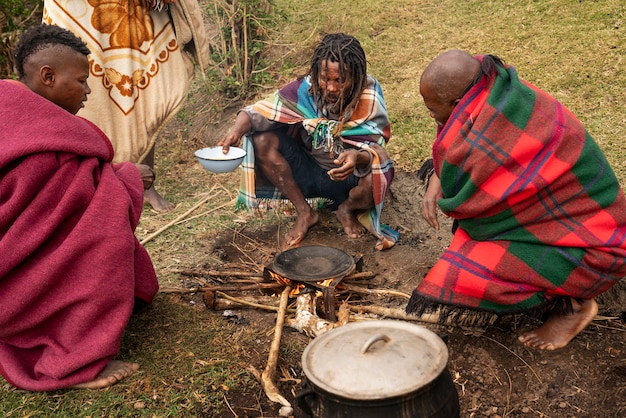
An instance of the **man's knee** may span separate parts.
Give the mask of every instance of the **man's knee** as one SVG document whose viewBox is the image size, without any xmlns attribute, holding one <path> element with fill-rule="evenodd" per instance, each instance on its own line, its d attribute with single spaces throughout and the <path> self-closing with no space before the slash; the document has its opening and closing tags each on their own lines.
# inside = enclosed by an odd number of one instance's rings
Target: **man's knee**
<svg viewBox="0 0 626 418">
<path fill-rule="evenodd" d="M 371 207 L 374 205 L 372 188 L 372 183 L 371 174 L 364 177 L 360 177 L 356 185 L 350 189 L 347 199 L 343 202 L 345 206 L 351 209 L 366 209 Z"/>
<path fill-rule="evenodd" d="M 275 131 L 264 131 L 262 132 L 258 132 L 253 135 L 252 141 L 254 149 L 255 155 L 261 156 L 266 155 L 270 152 L 278 150 L 279 144 L 279 138 Z"/>
</svg>

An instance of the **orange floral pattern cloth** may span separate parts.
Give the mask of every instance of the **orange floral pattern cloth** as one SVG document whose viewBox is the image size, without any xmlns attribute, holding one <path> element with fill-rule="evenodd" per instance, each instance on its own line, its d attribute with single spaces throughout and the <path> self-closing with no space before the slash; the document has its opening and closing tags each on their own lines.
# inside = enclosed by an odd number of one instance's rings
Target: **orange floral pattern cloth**
<svg viewBox="0 0 626 418">
<path fill-rule="evenodd" d="M 200 9 L 196 0 L 179 0 L 169 5 L 169 10 L 157 10 L 146 8 L 144 0 L 44 0 L 43 22 L 64 27 L 72 31 L 86 42 L 91 51 L 89 84 L 92 91 L 79 114 L 94 123 L 104 131 L 111 140 L 115 151 L 114 161 L 141 161 L 151 149 L 161 128 L 180 108 L 184 102 L 194 73 L 194 62 L 199 64 L 202 70 L 208 61 L 208 46 Z"/>
</svg>

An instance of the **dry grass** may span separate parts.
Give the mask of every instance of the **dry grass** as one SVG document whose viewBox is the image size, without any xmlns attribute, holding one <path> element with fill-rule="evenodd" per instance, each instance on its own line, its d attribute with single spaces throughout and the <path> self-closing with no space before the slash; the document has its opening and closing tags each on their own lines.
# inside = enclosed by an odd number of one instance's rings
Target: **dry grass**
<svg viewBox="0 0 626 418">
<path fill-rule="evenodd" d="M 319 33 L 339 30 L 355 34 L 361 40 L 368 55 L 370 72 L 382 82 L 394 128 L 390 149 L 398 168 L 414 171 L 429 154 L 435 129 L 418 94 L 418 78 L 426 63 L 446 49 L 466 49 L 473 53 L 494 53 L 517 68 L 521 76 L 553 94 L 577 114 L 606 153 L 623 185 L 626 179 L 626 156 L 623 145 L 626 128 L 626 74 L 625 70 L 626 8 L 622 0 L 572 2 L 568 0 L 458 1 L 448 0 L 328 1 L 276 0 L 277 7 L 292 11 L 290 20 L 272 35 L 275 48 L 283 55 L 274 64 L 282 69 L 284 78 L 302 71 L 308 49 L 318 39 Z M 269 341 L 267 330 L 236 327 L 201 309 L 191 309 L 174 297 L 160 295 L 151 312 L 132 319 L 121 356 L 143 364 L 139 376 L 103 391 L 62 391 L 50 394 L 19 393 L 4 383 L 0 384 L 0 415 L 15 417 L 82 416 L 231 416 L 228 403 L 244 392 L 249 396 L 261 396 L 258 385 L 245 369 L 251 355 L 263 355 L 263 344 Z M 137 233 L 141 240 L 184 213 L 209 194 L 215 196 L 179 223 L 169 228 L 146 244 L 163 285 L 179 285 L 182 279 L 179 269 L 207 269 L 221 262 L 210 252 L 216 233 L 236 233 L 259 222 L 227 207 L 208 213 L 234 199 L 238 183 L 238 173 L 218 175 L 205 172 L 193 158 L 193 150 L 216 142 L 232 117 L 232 113 L 215 114 L 214 110 L 228 107 L 216 97 L 206 97 L 207 88 L 197 81 L 187 106 L 163 134 L 157 153 L 158 188 L 178 206 L 172 214 L 156 214 L 147 209 Z M 288 351 L 298 354 L 298 347 L 284 347 Z M 274 217 L 272 222 L 285 222 L 283 217 Z M 211 2 L 200 0 L 209 7 Z"/>
</svg>

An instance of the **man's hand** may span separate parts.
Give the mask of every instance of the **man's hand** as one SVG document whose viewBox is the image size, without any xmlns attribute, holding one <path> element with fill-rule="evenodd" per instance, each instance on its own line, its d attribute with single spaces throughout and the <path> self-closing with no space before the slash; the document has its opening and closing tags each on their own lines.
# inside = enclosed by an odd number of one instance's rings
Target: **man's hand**
<svg viewBox="0 0 626 418">
<path fill-rule="evenodd" d="M 333 181 L 343 181 L 347 179 L 355 170 L 358 158 L 359 151 L 354 149 L 348 149 L 350 150 L 345 150 L 334 160 L 334 164 L 338 165 L 340 167 L 329 170 L 328 174 Z"/>
<path fill-rule="evenodd" d="M 366 152 L 361 153 L 358 149 L 347 149 L 342 152 L 333 162 L 340 167 L 329 170 L 328 174 L 333 181 L 344 181 L 353 173 L 358 163 L 359 164 L 367 164 L 369 161 L 369 154 Z"/>
<path fill-rule="evenodd" d="M 144 190 L 147 190 L 151 188 L 154 182 L 156 176 L 155 173 L 150 166 L 143 164 L 136 164 L 136 166 L 140 172 L 144 187 Z"/>
<path fill-rule="evenodd" d="M 242 136 L 246 133 L 250 131 L 251 127 L 251 122 L 249 117 L 246 112 L 242 111 L 238 113 L 236 118 L 235 123 L 227 133 L 218 141 L 217 146 L 222 146 L 222 151 L 225 155 L 228 153 L 230 146 L 239 146 Z"/>
<path fill-rule="evenodd" d="M 423 210 L 422 215 L 429 225 L 438 230 L 440 226 L 437 217 L 437 201 L 443 197 L 441 183 L 437 175 L 433 173 L 429 181 L 428 186 L 423 199 Z"/>
</svg>

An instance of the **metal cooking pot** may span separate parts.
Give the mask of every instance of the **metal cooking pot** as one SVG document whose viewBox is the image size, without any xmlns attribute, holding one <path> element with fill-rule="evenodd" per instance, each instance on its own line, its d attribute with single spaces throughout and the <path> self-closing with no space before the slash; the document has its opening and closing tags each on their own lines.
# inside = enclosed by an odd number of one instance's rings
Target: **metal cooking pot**
<svg viewBox="0 0 626 418">
<path fill-rule="evenodd" d="M 302 358 L 303 371 L 307 379 L 304 389 L 297 396 L 298 403 L 304 413 L 316 418 L 355 417 L 361 418 L 460 417 L 458 394 L 447 368 L 448 353 L 446 345 L 438 335 L 424 327 L 403 321 L 378 320 L 352 323 L 331 330 L 313 340 L 304 350 Z"/>
</svg>

